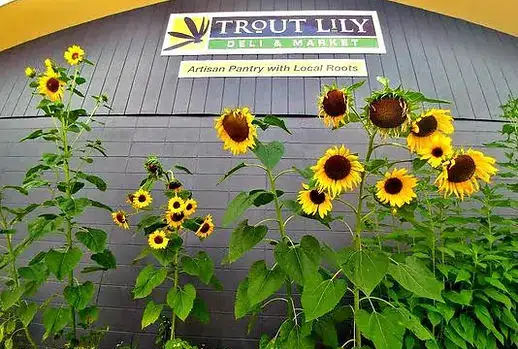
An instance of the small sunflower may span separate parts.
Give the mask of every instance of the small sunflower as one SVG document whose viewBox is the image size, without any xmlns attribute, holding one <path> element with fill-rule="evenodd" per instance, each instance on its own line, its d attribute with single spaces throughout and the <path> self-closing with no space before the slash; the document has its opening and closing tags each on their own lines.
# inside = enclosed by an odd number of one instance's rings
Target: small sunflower
<svg viewBox="0 0 518 349">
<path fill-rule="evenodd" d="M 452 122 L 453 118 L 450 114 L 450 110 L 438 109 L 432 109 L 423 113 L 421 117 L 414 121 L 412 123 L 411 131 L 407 137 L 407 144 L 410 151 L 417 152 L 428 146 L 433 136 L 440 133 L 447 134 L 453 133 L 454 129 Z"/>
<path fill-rule="evenodd" d="M 197 202 L 193 199 L 192 198 L 185 201 L 185 206 L 184 213 L 186 217 L 188 217 L 195 213 L 195 212 L 197 208 Z"/>
<path fill-rule="evenodd" d="M 466 151 L 462 150 L 457 153 L 450 162 L 445 163 L 443 170 L 437 178 L 435 182 L 437 184 L 439 192 L 443 192 L 445 196 L 453 194 L 462 199 L 466 196 L 470 196 L 479 189 L 478 178 L 486 182 L 490 182 L 490 177 L 496 173 L 497 169 L 493 166 L 495 163 L 495 159 L 491 157 L 486 156 L 481 152 L 470 149 Z"/>
<path fill-rule="evenodd" d="M 331 197 L 338 195 L 343 191 L 354 189 L 361 181 L 361 174 L 364 170 L 356 155 L 351 154 L 349 150 L 342 145 L 341 147 L 335 146 L 328 149 L 325 153 L 312 168 L 314 172 L 314 178 L 317 182 L 317 186 L 320 191 L 326 191 L 330 193 Z"/>
<path fill-rule="evenodd" d="M 36 72 L 37 73 L 35 69 L 29 66 L 27 66 L 24 71 L 26 76 L 29 78 L 33 78 L 36 76 Z"/>
<path fill-rule="evenodd" d="M 168 208 L 170 212 L 175 213 L 179 213 L 183 212 L 185 208 L 185 204 L 184 200 L 181 197 L 177 196 L 173 196 L 168 202 Z"/>
<path fill-rule="evenodd" d="M 298 201 L 302 206 L 303 212 L 309 215 L 313 215 L 318 214 L 323 219 L 332 209 L 332 204 L 330 196 L 325 192 L 320 191 L 316 189 L 311 189 L 307 184 L 303 184 L 303 190 L 299 191 L 298 197 Z"/>
<path fill-rule="evenodd" d="M 321 94 L 318 99 L 318 111 L 319 109 L 318 117 L 323 118 L 324 124 L 328 127 L 337 128 L 349 122 L 349 108 L 352 98 L 352 94 L 347 88 L 339 88 L 335 86 L 325 86 Z"/>
<path fill-rule="evenodd" d="M 51 69 L 47 69 L 46 73 L 39 78 L 38 83 L 38 90 L 40 94 L 45 95 L 49 99 L 54 102 L 62 99 L 64 91 L 64 87 L 65 83 L 59 79 L 59 75 Z"/>
<path fill-rule="evenodd" d="M 67 51 L 65 51 L 64 56 L 65 60 L 71 65 L 76 65 L 82 62 L 84 58 L 85 54 L 85 52 L 80 46 L 76 45 L 71 45 L 73 46 L 68 47 Z"/>
<path fill-rule="evenodd" d="M 171 227 L 175 229 L 177 229 L 181 227 L 186 217 L 186 215 L 182 212 L 176 213 L 170 212 L 172 211 L 167 211 L 165 216 L 167 224 Z"/>
<path fill-rule="evenodd" d="M 179 181 L 175 179 L 166 184 L 166 189 L 176 191 L 174 192 L 178 192 L 182 190 L 182 183 Z"/>
<path fill-rule="evenodd" d="M 133 194 L 133 198 L 132 205 L 137 209 L 145 208 L 146 207 L 150 205 L 153 199 L 148 191 L 141 189 L 140 189 Z"/>
<path fill-rule="evenodd" d="M 125 212 L 123 210 L 119 210 L 115 212 L 111 213 L 113 221 L 119 226 L 124 229 L 129 229 L 129 225 L 127 220 Z"/>
<path fill-rule="evenodd" d="M 453 153 L 453 149 L 451 145 L 451 138 L 440 133 L 438 133 L 431 137 L 428 143 L 418 152 L 422 160 L 426 160 L 431 166 L 435 168 L 440 167 L 442 163 L 450 158 Z"/>
<path fill-rule="evenodd" d="M 213 233 L 215 227 L 211 215 L 207 215 L 196 232 L 195 235 L 202 239 L 203 239 L 209 236 Z"/>
<path fill-rule="evenodd" d="M 232 109 L 225 108 L 223 112 L 219 118 L 215 119 L 215 128 L 219 137 L 224 143 L 223 148 L 226 150 L 230 150 L 234 155 L 246 153 L 248 148 L 253 148 L 255 145 L 255 138 L 257 135 L 256 127 L 252 123 L 254 117 L 250 112 L 248 107 Z"/>
<path fill-rule="evenodd" d="M 46 58 L 48 59 L 45 59 L 44 64 L 47 69 L 52 69 L 54 65 L 51 59 L 50 58 Z"/>
<path fill-rule="evenodd" d="M 387 172 L 383 180 L 378 181 L 376 185 L 377 190 L 376 195 L 379 200 L 384 204 L 388 204 L 392 207 L 400 207 L 411 202 L 416 196 L 414 188 L 417 184 L 417 180 L 414 176 L 407 174 L 407 169 L 394 169 L 391 173 Z"/>
<path fill-rule="evenodd" d="M 148 238 L 148 243 L 151 248 L 156 249 L 165 249 L 167 246 L 169 240 L 166 236 L 165 232 L 161 230 L 156 230 L 156 231 L 149 235 Z"/>
</svg>

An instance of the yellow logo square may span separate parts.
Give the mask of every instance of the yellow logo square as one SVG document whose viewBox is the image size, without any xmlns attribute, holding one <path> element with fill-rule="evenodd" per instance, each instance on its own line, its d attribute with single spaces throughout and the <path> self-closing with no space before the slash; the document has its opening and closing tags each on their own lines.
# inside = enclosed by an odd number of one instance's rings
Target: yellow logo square
<svg viewBox="0 0 518 349">
<path fill-rule="evenodd" d="M 194 51 L 206 49 L 207 44 L 210 21 L 208 17 L 202 16 L 193 16 L 189 17 L 176 17 L 170 22 L 167 33 L 167 44 L 163 51 L 168 51 L 172 50 L 179 51 Z"/>
</svg>

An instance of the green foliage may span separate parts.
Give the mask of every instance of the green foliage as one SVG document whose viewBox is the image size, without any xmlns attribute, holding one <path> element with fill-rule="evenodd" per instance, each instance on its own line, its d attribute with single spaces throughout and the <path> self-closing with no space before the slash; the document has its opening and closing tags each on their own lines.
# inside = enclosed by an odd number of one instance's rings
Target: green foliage
<svg viewBox="0 0 518 349">
<path fill-rule="evenodd" d="M 229 244 L 229 250 L 224 262 L 227 263 L 233 263 L 263 240 L 269 230 L 265 225 L 251 226 L 248 224 L 248 220 L 244 220 L 236 227 L 232 233 Z"/>
</svg>

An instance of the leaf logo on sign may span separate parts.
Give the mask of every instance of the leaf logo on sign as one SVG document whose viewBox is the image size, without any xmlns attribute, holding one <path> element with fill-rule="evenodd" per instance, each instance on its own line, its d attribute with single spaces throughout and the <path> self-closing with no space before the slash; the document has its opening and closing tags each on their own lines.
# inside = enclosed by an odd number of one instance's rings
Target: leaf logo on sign
<svg viewBox="0 0 518 349">
<path fill-rule="evenodd" d="M 179 18 L 173 21 L 171 31 L 168 31 L 168 35 L 170 35 L 169 44 L 172 45 L 164 49 L 164 51 L 168 51 L 178 49 L 183 47 L 183 50 L 187 49 L 197 49 L 197 44 L 203 43 L 204 38 L 208 31 L 210 23 L 210 20 L 206 17 L 184 17 L 183 21 Z M 184 47 L 188 45 L 190 46 L 188 48 Z"/>
</svg>

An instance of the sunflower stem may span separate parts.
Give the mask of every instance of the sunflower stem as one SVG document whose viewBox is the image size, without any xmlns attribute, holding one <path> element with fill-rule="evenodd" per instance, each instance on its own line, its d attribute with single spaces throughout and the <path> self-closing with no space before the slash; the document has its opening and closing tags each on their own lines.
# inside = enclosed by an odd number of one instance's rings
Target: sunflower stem
<svg viewBox="0 0 518 349">
<path fill-rule="evenodd" d="M 178 286 L 179 274 L 179 268 L 178 264 L 179 258 L 179 251 L 178 249 L 175 253 L 174 258 L 174 266 L 173 264 L 174 269 L 174 273 L 173 288 L 176 290 Z M 173 308 L 172 310 L 171 320 L 170 335 L 170 340 L 174 340 L 175 338 L 175 328 L 176 316 Z"/>
</svg>

